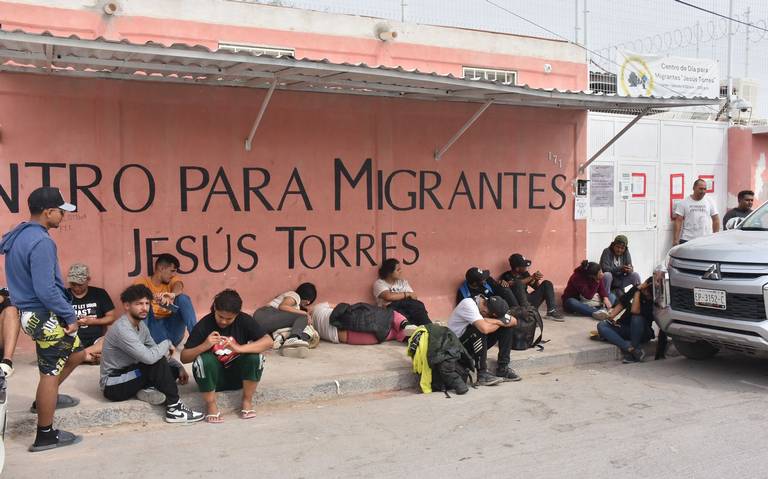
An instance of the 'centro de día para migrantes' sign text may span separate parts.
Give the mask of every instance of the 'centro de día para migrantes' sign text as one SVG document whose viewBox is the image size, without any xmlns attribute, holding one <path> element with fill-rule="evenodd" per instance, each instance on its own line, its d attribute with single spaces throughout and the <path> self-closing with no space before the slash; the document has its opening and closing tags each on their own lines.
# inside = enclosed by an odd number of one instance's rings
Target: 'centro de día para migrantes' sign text
<svg viewBox="0 0 768 479">
<path fill-rule="evenodd" d="M 132 235 L 135 264 L 129 276 L 141 275 L 159 252 L 176 252 L 182 259 L 182 272 L 189 273 L 201 268 L 214 273 L 234 268 L 241 272 L 253 271 L 258 265 L 257 233 L 260 240 L 266 232 L 258 228 L 258 216 L 245 216 L 249 213 L 277 214 L 287 210 L 286 218 L 296 217 L 295 222 L 276 226 L 270 233 L 286 244 L 287 268 L 349 267 L 376 264 L 373 252 L 380 251 L 383 258 L 389 251 L 401 247 L 405 264 L 414 264 L 419 258 L 418 231 L 382 231 L 376 236 L 363 232 L 313 232 L 297 217 L 296 212 L 390 211 L 513 210 L 561 210 L 566 204 L 566 175 L 516 171 L 476 171 L 452 170 L 447 173 L 431 170 L 396 169 L 389 171 L 374 168 L 373 159 L 350 162 L 338 158 L 330 162 L 328 172 L 321 178 L 313 167 L 312 183 L 305 182 L 299 167 L 275 176 L 269 169 L 257 166 L 217 166 L 178 165 L 175 187 L 164 172 L 159 178 L 149 167 L 138 163 L 126 164 L 107 175 L 103 166 L 85 163 L 50 163 L 42 162 L 8 163 L 6 184 L 0 184 L 0 203 L 5 211 L 21 215 L 20 179 L 24 178 L 26 189 L 51 185 L 60 187 L 65 197 L 78 206 L 78 214 L 95 210 L 104 214 L 116 212 L 137 216 L 124 233 Z M 215 225 L 223 210 L 240 216 L 249 231 L 233 233 L 216 226 L 209 234 L 184 234 L 174 237 L 175 229 L 162 236 L 145 236 L 141 230 L 141 214 L 172 215 L 177 212 L 202 214 L 193 226 L 199 231 L 200 224 Z M 159 187 L 178 199 L 169 206 L 168 193 L 162 202 L 157 201 Z M 69 178 L 64 182 L 52 182 L 52 176 Z"/>
<path fill-rule="evenodd" d="M 718 65 L 714 60 L 708 59 L 662 56 L 640 55 L 627 52 L 617 51 L 618 58 L 617 62 L 620 66 L 617 76 L 617 93 L 622 96 L 641 97 L 677 97 L 694 98 L 698 97 L 719 98 L 720 78 Z"/>
</svg>

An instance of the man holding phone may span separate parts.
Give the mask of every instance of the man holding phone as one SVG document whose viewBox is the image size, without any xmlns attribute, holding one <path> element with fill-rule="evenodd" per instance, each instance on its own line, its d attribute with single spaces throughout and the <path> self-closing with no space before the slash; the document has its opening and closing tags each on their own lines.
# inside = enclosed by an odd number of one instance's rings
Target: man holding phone
<svg viewBox="0 0 768 479">
<path fill-rule="evenodd" d="M 547 308 L 546 317 L 552 320 L 560 322 L 564 320 L 563 314 L 557 309 L 555 298 L 554 287 L 550 280 L 543 280 L 543 274 L 538 270 L 531 274 L 528 270 L 532 262 L 519 253 L 514 253 L 508 259 L 510 270 L 503 273 L 499 279 L 501 286 L 513 289 L 522 289 L 527 296 L 528 302 L 537 309 L 545 301 Z M 530 287 L 533 291 L 528 293 Z"/>
<path fill-rule="evenodd" d="M 69 292 L 72 298 L 72 305 L 78 318 L 77 321 L 79 325 L 78 334 L 85 349 L 85 362 L 92 364 L 99 364 L 103 344 L 99 340 L 105 334 L 107 326 L 111 325 L 115 320 L 114 305 L 109 295 L 104 289 L 96 287 L 90 285 L 90 275 L 88 266 L 81 263 L 75 263 L 68 269 L 67 280 L 69 287 Z"/>
<path fill-rule="evenodd" d="M 77 333 L 78 326 L 77 317 L 68 299 L 58 262 L 56 246 L 48 230 L 58 228 L 66 212 L 75 212 L 75 205 L 65 202 L 58 188 L 42 187 L 33 191 L 28 198 L 30 220 L 21 223 L 4 235 L 0 244 L 0 252 L 6 256 L 5 263 L 6 280 L 14 305 L 19 309 L 22 329 L 35 341 L 39 374 L 39 381 L 35 401 L 32 408 L 38 415 L 36 439 L 29 451 L 36 452 L 78 443 L 83 438 L 69 432 L 52 428 L 55 408 L 74 406 L 80 402 L 76 398 L 58 394 L 60 385 L 83 359 L 84 355 Z"/>
</svg>

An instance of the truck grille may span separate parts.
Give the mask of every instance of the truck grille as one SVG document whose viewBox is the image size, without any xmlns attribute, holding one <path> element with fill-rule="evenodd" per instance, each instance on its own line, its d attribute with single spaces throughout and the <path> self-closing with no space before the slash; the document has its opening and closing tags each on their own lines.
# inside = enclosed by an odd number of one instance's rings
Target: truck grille
<svg viewBox="0 0 768 479">
<path fill-rule="evenodd" d="M 686 312 L 721 318 L 731 319 L 754 322 L 758 322 L 766 320 L 766 313 L 763 295 L 754 295 L 726 293 L 726 300 L 727 310 L 719 310 L 694 306 L 693 289 L 672 286 L 670 289 L 671 301 L 671 306 L 673 310 Z"/>
</svg>

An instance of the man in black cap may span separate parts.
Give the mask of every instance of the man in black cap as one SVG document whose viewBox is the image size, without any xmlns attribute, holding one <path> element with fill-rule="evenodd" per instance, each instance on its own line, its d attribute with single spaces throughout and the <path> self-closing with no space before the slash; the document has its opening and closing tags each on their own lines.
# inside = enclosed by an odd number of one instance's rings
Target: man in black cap
<svg viewBox="0 0 768 479">
<path fill-rule="evenodd" d="M 563 315 L 557 307 L 555 298 L 554 287 L 551 281 L 543 280 L 543 275 L 539 270 L 531 274 L 528 270 L 532 262 L 519 253 L 516 253 L 507 258 L 511 269 L 501 275 L 499 282 L 502 286 L 510 288 L 516 291 L 521 291 L 524 296 L 524 300 L 520 301 L 522 304 L 529 303 L 537 308 L 545 301 L 547 308 L 546 317 L 554 321 L 562 322 L 564 319 Z M 530 287 L 533 291 L 528 293 Z"/>
<path fill-rule="evenodd" d="M 6 280 L 14 305 L 19 309 L 22 329 L 35 341 L 38 361 L 39 377 L 36 399 L 31 408 L 38 413 L 38 424 L 35 442 L 28 450 L 35 452 L 65 446 L 79 442 L 82 438 L 69 432 L 52 428 L 55 407 L 71 407 L 80 401 L 67 395 L 58 395 L 59 386 L 83 359 L 84 355 L 77 333 L 78 326 L 76 314 L 66 295 L 66 290 L 59 266 L 56 246 L 49 234 L 49 229 L 58 228 L 66 212 L 75 212 L 75 206 L 64 201 L 58 188 L 42 187 L 33 191 L 28 198 L 30 221 L 21 223 L 4 235 L 0 244 L 0 253 L 5 255 Z"/>
<path fill-rule="evenodd" d="M 490 271 L 479 267 L 471 267 L 465 274 L 465 280 L 457 290 L 456 299 L 457 306 L 463 299 L 470 298 L 474 298 L 481 295 L 486 297 L 499 296 L 503 298 L 510 307 L 517 306 L 521 303 L 517 297 L 518 295 L 509 288 L 503 286 L 490 277 Z M 521 289 L 522 293 L 524 293 L 524 289 Z"/>
<path fill-rule="evenodd" d="M 449 318 L 448 326 L 460 340 L 467 350 L 476 359 L 478 370 L 478 381 L 480 385 L 491 386 L 504 381 L 518 381 L 522 379 L 509 365 L 513 339 L 513 327 L 517 325 L 517 320 L 509 314 L 509 306 L 505 300 L 497 295 L 487 298 L 483 296 L 463 299 L 456 307 Z M 495 344 L 498 344 L 498 351 L 496 375 L 491 374 L 487 367 L 487 350 Z"/>
</svg>

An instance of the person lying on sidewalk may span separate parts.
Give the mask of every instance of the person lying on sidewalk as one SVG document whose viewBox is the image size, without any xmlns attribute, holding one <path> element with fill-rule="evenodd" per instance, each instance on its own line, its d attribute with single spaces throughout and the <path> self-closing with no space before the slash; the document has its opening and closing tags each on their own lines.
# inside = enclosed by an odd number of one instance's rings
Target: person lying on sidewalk
<svg viewBox="0 0 768 479">
<path fill-rule="evenodd" d="M 624 290 L 628 285 L 638 286 L 641 282 L 641 277 L 633 268 L 631 255 L 628 248 L 628 238 L 624 235 L 617 235 L 609 247 L 605 248 L 601 255 L 600 262 L 601 268 L 604 274 L 603 281 L 605 284 L 605 290 L 611 292 L 620 296 L 624 294 Z"/>
<path fill-rule="evenodd" d="M 654 321 L 653 286 L 651 277 L 644 282 L 633 287 L 619 299 L 618 303 L 609 311 L 609 318 L 598 323 L 597 328 L 599 335 L 604 339 L 620 348 L 624 356 L 622 362 L 627 363 L 643 362 L 645 355 L 642 345 L 656 337 L 652 326 Z M 617 320 L 615 319 L 623 310 L 623 314 Z"/>
<path fill-rule="evenodd" d="M 522 379 L 509 365 L 513 339 L 513 327 L 517 325 L 517 320 L 509 314 L 509 306 L 503 298 L 496 296 L 487 298 L 479 296 L 462 300 L 453 311 L 448 321 L 448 327 L 456 335 L 467 350 L 474 358 L 477 365 L 478 375 L 478 384 L 486 386 L 492 386 L 504 381 L 518 381 Z M 496 375 L 491 374 L 487 367 L 487 350 L 498 343 L 498 354 Z"/>
<path fill-rule="evenodd" d="M 68 269 L 67 280 L 69 287 L 68 292 L 72 298 L 72 305 L 78 318 L 78 335 L 85 349 L 85 357 L 84 362 L 90 364 L 98 364 L 100 359 L 103 344 L 101 340 L 108 326 L 115 321 L 114 305 L 109 295 L 104 289 L 96 287 L 90 285 L 90 275 L 88 266 L 81 263 L 75 263 Z"/>
<path fill-rule="evenodd" d="M 409 323 L 405 317 L 396 311 L 382 308 L 364 303 L 351 304 L 341 303 L 335 306 L 328 303 L 320 303 L 310 308 L 312 323 L 322 339 L 329 342 L 356 345 L 370 345 L 392 340 L 404 342 L 413 334 L 417 327 Z"/>
<path fill-rule="evenodd" d="M 281 329 L 290 328 L 290 333 L 286 339 L 281 334 L 273 335 L 273 346 L 284 356 L 302 358 L 307 356 L 309 350 L 311 335 L 307 328 L 311 320 L 310 313 L 306 310 L 315 300 L 317 296 L 316 287 L 311 283 L 302 283 L 293 291 L 289 291 L 279 295 L 266 306 L 259 308 L 253 313 L 253 317 L 266 334 L 271 335 Z"/>
<path fill-rule="evenodd" d="M 156 345 L 146 324 L 153 297 L 152 291 L 144 285 L 132 285 L 122 292 L 120 298 L 125 312 L 109 329 L 104 337 L 100 373 L 100 387 L 105 397 L 111 401 L 123 401 L 134 397 L 154 405 L 166 404 L 165 421 L 171 423 L 192 423 L 204 419 L 203 413 L 191 410 L 180 400 L 177 383 L 186 384 L 188 380 L 188 375 L 181 364 L 174 360 L 167 359 L 172 353 L 172 343 L 168 338 Z"/>
<path fill-rule="evenodd" d="M 153 294 L 152 306 L 146 324 L 155 342 L 159 343 L 167 339 L 175 346 L 179 346 L 186 332 L 191 331 L 197 321 L 197 317 L 190 297 L 184 293 L 185 285 L 177 275 L 180 264 L 179 259 L 170 254 L 165 253 L 159 255 L 155 261 L 152 276 L 138 278 L 133 284 L 141 284 L 150 289 Z"/>
<path fill-rule="evenodd" d="M 574 271 L 569 279 L 562 296 L 563 308 L 568 312 L 592 317 L 598 320 L 603 320 L 609 317 L 608 311 L 615 301 L 615 297 L 606 290 L 600 265 L 596 263 L 585 260 Z"/>
<path fill-rule="evenodd" d="M 420 301 L 408 281 L 403 278 L 402 267 L 397 259 L 391 258 L 383 261 L 378 271 L 378 278 L 373 285 L 373 295 L 376 300 L 377 306 L 389 308 L 397 311 L 407 318 L 410 323 L 418 326 L 431 323 L 424 303 Z"/>
<path fill-rule="evenodd" d="M 520 301 L 523 305 L 526 301 L 536 308 L 539 308 L 542 303 L 546 303 L 546 317 L 554 321 L 562 322 L 564 319 L 563 315 L 556 307 L 554 286 L 551 281 L 543 279 L 543 274 L 538 270 L 531 274 L 528 270 L 532 262 L 519 253 L 514 253 L 508 259 L 510 270 L 502 274 L 500 278 L 500 284 L 513 290 L 517 295 L 523 294 L 525 301 Z M 527 288 L 531 288 L 533 291 L 529 293 Z"/>
<path fill-rule="evenodd" d="M 242 299 L 235 290 L 227 289 L 215 295 L 210 314 L 203 317 L 193 329 L 181 353 L 181 360 L 185 363 L 193 362 L 193 375 L 203 396 L 207 408 L 206 421 L 210 423 L 219 423 L 223 421 L 217 404 L 216 392 L 243 389 L 240 415 L 241 419 L 250 419 L 256 416 L 253 404 L 253 396 L 263 373 L 264 359 L 262 353 L 272 347 L 273 341 L 256 320 L 242 312 Z"/>
<path fill-rule="evenodd" d="M 0 287 L 0 367 L 6 378 L 10 377 L 14 372 L 13 363 L 13 357 L 21 327 L 19 314 L 19 310 L 12 303 L 8 290 Z"/>
<path fill-rule="evenodd" d="M 510 307 L 519 306 L 520 304 L 515 294 L 508 286 L 504 286 L 494 280 L 491 276 L 489 270 L 485 270 L 479 267 L 471 267 L 465 274 L 465 280 L 458 289 L 456 295 L 456 304 L 460 303 L 463 299 L 481 296 L 489 297 L 494 296 L 500 296 L 507 302 Z"/>
</svg>

